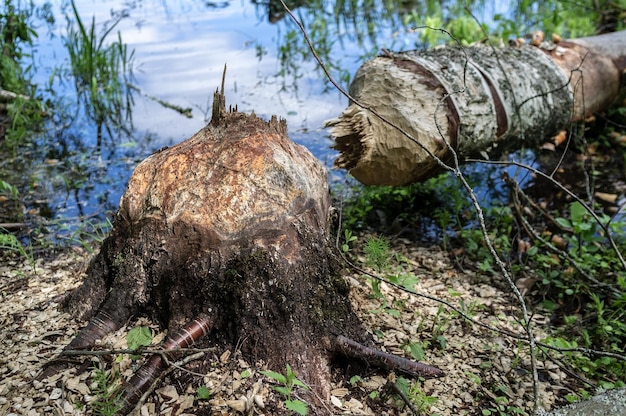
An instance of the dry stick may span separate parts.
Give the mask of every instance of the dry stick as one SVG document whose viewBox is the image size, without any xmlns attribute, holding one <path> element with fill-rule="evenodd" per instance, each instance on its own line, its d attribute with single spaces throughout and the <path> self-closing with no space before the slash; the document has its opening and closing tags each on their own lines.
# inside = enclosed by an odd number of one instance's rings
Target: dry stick
<svg viewBox="0 0 626 416">
<path fill-rule="evenodd" d="M 68 356 L 96 356 L 117 355 L 122 354 L 143 355 L 166 354 L 186 352 L 187 353 L 200 353 L 215 352 L 218 348 L 172 348 L 168 349 L 136 349 L 138 350 L 126 349 L 96 350 L 97 351 L 89 350 L 66 350 L 61 352 L 61 356 L 67 355 Z"/>
<path fill-rule="evenodd" d="M 29 225 L 26 223 L 19 223 L 15 222 L 13 223 L 0 223 L 0 228 L 8 229 L 21 228 L 27 227 Z"/>
<path fill-rule="evenodd" d="M 503 262 L 497 254 L 488 235 L 482 215 L 482 210 L 475 199 L 473 192 L 470 192 L 471 197 L 477 211 L 480 211 L 479 219 L 484 238 L 489 250 L 494 258 L 521 306 L 523 314 L 523 325 L 528 336 L 533 380 L 534 408 L 534 414 L 539 410 L 539 380 L 536 359 L 536 341 L 532 329 L 532 319 L 528 314 L 527 307 L 523 296 Z M 512 98 L 516 109 L 515 116 L 521 119 L 521 114 L 518 110 L 527 102 L 525 100 L 518 105 L 514 87 L 512 90 Z M 496 62 L 509 85 L 512 85 L 507 73 L 502 66 L 497 54 L 493 54 L 496 56 Z M 568 81 L 557 89 L 567 88 L 571 84 L 572 76 L 571 73 Z M 466 9 L 473 19 L 479 23 L 477 19 L 466 6 Z M 524 142 L 525 133 L 523 129 L 520 133 L 521 139 Z M 496 49 L 489 40 L 488 44 L 495 53 Z M 483 32 L 487 35 L 487 40 L 489 38 L 485 28 L 482 28 Z M 538 95 L 546 94 L 553 91 L 548 91 Z M 581 63 L 578 68 L 582 67 L 582 61 Z M 463 177 L 462 182 L 466 182 Z"/>
<path fill-rule="evenodd" d="M 534 411 L 537 412 L 539 405 L 539 400 L 538 373 L 536 361 L 536 341 L 532 329 L 532 322 L 523 296 L 517 287 L 503 260 L 499 256 L 492 242 L 487 229 L 482 208 L 475 194 L 473 189 L 466 180 L 460 169 L 460 165 L 456 151 L 445 138 L 437 119 L 437 115 L 441 105 L 447 97 L 463 92 L 463 89 L 457 91 L 453 91 L 449 93 L 438 102 L 433 116 L 438 133 L 452 155 L 454 166 L 451 170 L 455 175 L 468 193 L 478 219 L 483 238 L 492 257 L 495 261 L 514 294 L 522 310 L 522 320 L 521 324 L 527 334 L 530 351 L 532 375 L 533 379 Z M 466 65 L 470 61 L 466 55 L 467 60 Z M 514 94 L 513 98 L 515 102 Z"/>
<path fill-rule="evenodd" d="M 326 402 L 316 391 L 316 389 L 313 389 L 312 386 L 301 380 L 298 380 L 303 383 L 302 384 L 306 386 L 306 389 L 308 389 L 308 392 L 311 393 L 326 410 L 328 415 L 334 415 L 333 411 L 330 409 Z M 293 392 L 294 396 L 295 397 L 301 401 L 306 403 L 305 398 L 301 397 L 296 393 L 298 392 Z"/>
<path fill-rule="evenodd" d="M 148 389 L 150 389 L 164 369 L 168 367 L 169 361 L 167 355 L 162 353 L 154 355 L 142 366 L 138 369 L 128 383 L 126 383 L 123 396 L 120 400 L 121 409 L 119 412 L 125 414 L 136 407 L 138 401 Z M 176 350 L 180 348 L 189 346 L 210 332 L 211 324 L 207 318 L 202 317 L 198 317 L 185 327 L 167 339 L 164 345 L 165 350 Z M 175 354 L 171 353 L 169 359 Z"/>
<path fill-rule="evenodd" d="M 189 370 L 182 368 L 182 366 L 190 362 L 201 358 L 204 356 L 204 352 L 199 352 L 185 357 L 175 363 L 171 363 L 171 366 L 165 369 L 154 381 L 151 385 L 143 394 L 139 399 L 135 405 L 135 409 L 140 408 L 145 403 L 147 399 L 154 390 L 159 384 L 164 377 L 165 377 L 176 368 L 196 375 L 197 373 L 190 372 Z M 203 377 L 206 375 L 199 375 Z"/>
<path fill-rule="evenodd" d="M 483 233 L 485 242 L 488 248 L 506 279 L 522 307 L 523 316 L 522 319 L 525 324 L 529 343 L 533 376 L 533 383 L 535 399 L 534 404 L 534 412 L 536 413 L 539 407 L 538 388 L 538 373 L 536 365 L 536 352 L 537 342 L 532 332 L 531 323 L 523 296 L 516 285 L 501 259 L 497 255 L 485 228 L 481 209 L 472 191 L 470 195 L 476 210 L 480 212 L 479 219 Z M 626 269 L 626 264 L 613 239 L 607 226 L 604 225 L 590 207 L 576 195 L 574 194 L 553 178 L 536 169 L 519 162 L 511 161 L 506 162 L 490 161 L 485 161 L 470 159 L 467 161 L 474 161 L 484 163 L 500 165 L 512 165 L 523 168 L 526 168 L 539 175 L 549 180 L 554 184 L 562 189 L 582 204 L 585 208 L 596 220 L 605 231 L 612 247 Z M 459 179 L 465 184 L 465 179 L 461 176 Z"/>
<path fill-rule="evenodd" d="M 361 269 L 344 256 L 342 255 L 343 259 L 349 267 L 362 274 L 387 284 L 403 292 L 427 299 L 444 305 L 452 310 L 471 323 L 486 329 L 515 339 L 523 342 L 530 343 L 526 336 L 507 331 L 476 320 L 472 317 L 447 301 L 405 287 L 381 277 Z M 535 340 L 535 344 L 539 347 L 545 348 L 559 352 L 579 352 L 584 354 L 615 358 L 626 362 L 626 355 L 579 347 L 569 348 L 558 347 Z"/>
<path fill-rule="evenodd" d="M 556 247 L 549 241 L 541 237 L 521 213 L 518 213 L 518 216 L 528 234 L 534 239 L 541 242 L 543 244 L 554 253 L 565 258 L 579 273 L 592 283 L 600 287 L 608 289 L 616 296 L 621 296 L 622 292 L 611 285 L 599 281 L 594 277 L 583 269 L 583 267 L 567 252 Z M 532 203 L 530 199 L 519 187 L 516 181 L 510 178 L 506 180 L 512 188 L 517 207 L 518 201 L 518 196 L 520 195 L 530 204 L 542 214 L 556 225 L 560 226 L 552 216 L 539 207 Z"/>
<path fill-rule="evenodd" d="M 351 357 L 362 359 L 371 364 L 376 366 L 399 371 L 407 374 L 413 377 L 439 377 L 445 375 L 441 369 L 411 360 L 368 347 L 339 334 L 335 340 L 335 351 Z"/>
<path fill-rule="evenodd" d="M 386 124 L 395 129 L 403 135 L 409 140 L 416 144 L 435 160 L 439 166 L 448 171 L 454 171 L 454 168 L 445 163 L 420 142 L 403 129 L 387 119 L 372 108 L 360 102 L 353 97 L 338 84 L 330 74 L 321 59 L 318 55 L 303 25 L 286 5 L 283 0 L 279 0 L 281 4 L 293 21 L 297 24 L 303 35 L 311 52 L 323 71 L 326 77 L 339 92 L 360 108 L 367 110 Z"/>
<path fill-rule="evenodd" d="M 402 389 L 400 389 L 396 381 L 392 380 L 394 381 L 388 380 L 384 387 L 385 390 L 393 390 L 393 393 L 397 394 L 408 407 L 411 411 L 413 415 L 419 415 L 421 414 L 416 408 L 408 397 Z"/>
<path fill-rule="evenodd" d="M 535 407 L 538 407 L 538 375 L 534 356 L 536 347 L 540 346 L 560 351 L 575 351 L 606 356 L 616 356 L 626 361 L 626 356 L 581 348 L 571 349 L 561 349 L 541 343 L 536 341 L 533 335 L 525 302 L 519 290 L 515 285 L 504 263 L 498 256 L 487 232 L 482 210 L 472 189 L 458 168 L 458 159 L 455 151 L 451 151 L 455 160 L 456 168 L 446 164 L 407 132 L 387 119 L 371 108 L 359 102 L 340 86 L 329 73 L 326 67 L 317 54 L 313 45 L 302 23 L 297 19 L 286 5 L 283 0 L 280 0 L 282 6 L 301 30 L 310 50 L 331 84 L 343 95 L 359 107 L 369 111 L 386 124 L 396 129 L 408 139 L 419 146 L 445 170 L 454 172 L 470 195 L 473 204 L 476 209 L 483 235 L 489 250 L 508 282 L 522 307 L 524 320 L 527 324 L 525 329 L 528 338 L 499 329 L 476 321 L 446 301 L 412 291 L 388 281 L 378 276 L 367 274 L 379 280 L 387 283 L 401 290 L 445 304 L 454 310 L 466 319 L 479 325 L 529 343 L 531 355 L 531 363 L 533 367 L 533 381 L 535 396 Z M 612 245 L 626 269 L 626 263 L 616 247 L 615 242 L 608 235 Z M 519 162 L 500 162 L 501 165 L 507 163 L 522 167 Z M 597 219 L 594 213 L 583 203 L 592 215 Z M 350 262 L 348 262 L 354 269 L 361 270 Z M 437 126 L 441 137 L 444 137 L 438 125 Z M 538 172 L 542 177 L 547 175 Z M 580 200 L 577 196 L 573 195 L 575 199 Z M 485 161 L 476 160 L 484 163 Z M 444 143 L 448 144 L 444 139 Z M 565 189 L 566 192 L 571 193 Z"/>
</svg>

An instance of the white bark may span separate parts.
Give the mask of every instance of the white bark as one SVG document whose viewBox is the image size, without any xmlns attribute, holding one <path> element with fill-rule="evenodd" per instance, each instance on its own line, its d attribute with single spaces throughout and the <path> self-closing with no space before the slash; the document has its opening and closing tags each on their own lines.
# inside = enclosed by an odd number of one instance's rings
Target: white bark
<svg viewBox="0 0 626 416">
<path fill-rule="evenodd" d="M 508 148 L 535 145 L 574 120 L 582 118 L 587 113 L 603 109 L 615 99 L 620 89 L 618 65 L 614 63 L 617 57 L 595 53 L 593 44 L 586 37 L 579 45 L 572 41 L 548 47 L 495 48 L 485 45 L 478 45 L 468 48 L 446 47 L 431 50 L 396 53 L 388 52 L 364 64 L 358 71 L 350 88 L 350 94 L 356 100 L 337 118 L 326 122 L 336 140 L 335 146 L 341 153 L 335 163 L 337 167 L 346 169 L 362 183 L 370 185 L 403 185 L 428 178 L 438 170 L 438 163 L 433 156 L 448 162 L 454 149 L 460 158 L 499 153 Z M 609 40 L 599 39 L 600 44 L 607 45 Z"/>
</svg>

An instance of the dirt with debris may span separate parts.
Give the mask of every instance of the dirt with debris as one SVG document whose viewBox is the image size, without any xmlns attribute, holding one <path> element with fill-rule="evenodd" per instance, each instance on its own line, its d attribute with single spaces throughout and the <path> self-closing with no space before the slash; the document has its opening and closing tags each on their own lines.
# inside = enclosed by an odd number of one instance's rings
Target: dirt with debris
<svg viewBox="0 0 626 416">
<path fill-rule="evenodd" d="M 362 273 L 346 269 L 346 278 L 352 286 L 351 296 L 355 310 L 382 350 L 407 357 L 414 356 L 445 371 L 445 377 L 418 380 L 347 362 L 338 362 L 333 375 L 332 397 L 326 404 L 327 414 L 366 415 L 399 415 L 418 414 L 439 415 L 532 414 L 534 402 L 531 362 L 527 343 L 467 320 L 444 304 L 422 296 L 412 295 L 384 283 L 379 286 L 380 296 L 376 296 L 370 279 Z M 141 361 L 124 354 L 91 357 L 81 368 L 72 368 L 42 382 L 33 381 L 44 365 L 59 354 L 85 322 L 77 322 L 58 307 L 62 295 L 81 284 L 91 254 L 75 249 L 38 262 L 34 271 L 26 262 L 4 259 L 0 265 L 0 345 L 3 352 L 0 357 L 0 415 L 97 415 L 96 372 L 98 368 L 118 372 L 128 380 Z M 285 398 L 274 390 L 276 382 L 263 374 L 264 362 L 247 362 L 235 347 L 229 349 L 211 348 L 201 351 L 197 358 L 170 371 L 134 411 L 141 415 L 226 415 L 231 414 L 264 415 L 290 414 L 285 407 Z M 436 246 L 425 247 L 408 240 L 391 240 L 392 249 L 403 257 L 396 266 L 405 277 L 417 278 L 414 291 L 449 303 L 478 322 L 498 329 L 523 335 L 524 331 L 519 323 L 520 309 L 504 284 L 471 271 L 459 270 L 447 253 Z M 564 402 L 563 397 L 580 387 L 579 382 L 554 361 L 539 357 L 537 361 L 539 380 L 538 387 L 540 408 L 549 409 Z M 166 337 L 154 323 L 138 318 L 99 342 L 98 350 L 125 349 L 128 329 L 145 325 L 153 332 L 155 346 Z M 536 339 L 542 339 L 550 330 L 548 317 L 534 311 L 533 320 Z M 413 409 L 398 394 L 397 386 L 406 393 Z M 205 386 L 208 397 L 199 397 L 198 388 Z M 294 388 L 291 399 L 298 399 L 299 389 Z M 360 254 L 353 251 L 351 255 L 359 263 Z M 281 373 L 285 369 L 270 369 Z"/>
</svg>

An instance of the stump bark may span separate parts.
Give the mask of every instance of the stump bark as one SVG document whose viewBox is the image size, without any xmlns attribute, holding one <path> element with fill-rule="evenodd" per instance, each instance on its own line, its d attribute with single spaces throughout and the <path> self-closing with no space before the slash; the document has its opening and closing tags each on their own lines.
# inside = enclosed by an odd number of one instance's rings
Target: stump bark
<svg viewBox="0 0 626 416">
<path fill-rule="evenodd" d="M 208 126 L 186 141 L 152 155 L 136 168 L 123 195 L 113 230 L 89 268 L 87 281 L 70 296 L 69 309 L 78 318 L 89 319 L 99 312 L 102 332 L 122 326 L 131 315 L 146 314 L 171 330 L 180 328 L 199 315 L 207 316 L 213 338 L 240 344 L 245 354 L 267 361 L 269 368 L 283 369 L 288 363 L 305 379 L 323 393 L 329 377 L 328 363 L 329 337 L 340 334 L 364 341 L 365 333 L 347 300 L 348 287 L 340 275 L 340 268 L 330 244 L 327 218 L 331 204 L 325 169 L 305 148 L 290 141 L 286 135 L 286 122 L 273 117 L 269 124 L 253 115 L 232 112 L 219 114 Z M 85 348 L 93 344 L 93 338 L 78 335 L 73 348 Z"/>
<path fill-rule="evenodd" d="M 329 399 L 330 363 L 336 353 L 364 359 L 414 375 L 438 376 L 439 369 L 393 360 L 364 345 L 372 342 L 352 309 L 348 296 L 349 287 L 341 275 L 342 267 L 331 243 L 328 217 L 331 203 L 325 168 L 304 148 L 288 140 L 285 121 L 273 117 L 269 122 L 238 112 L 225 112 L 224 96 L 216 92 L 212 122 L 188 140 L 154 154 L 139 164 L 133 173 L 121 201 L 112 232 L 90 264 L 86 281 L 70 294 L 66 306 L 75 317 L 90 321 L 65 350 L 86 349 L 92 347 L 97 339 L 122 326 L 132 317 L 142 315 L 157 321 L 172 334 L 163 346 L 167 350 L 185 347 L 202 337 L 212 343 L 229 347 L 238 345 L 250 361 L 263 360 L 271 370 L 284 371 L 287 364 L 315 391 L 309 398 Z M 167 364 L 161 355 L 154 355 L 127 384 L 121 413 L 128 412 Z M 41 379 L 59 370 L 54 364 L 42 372 Z"/>
</svg>

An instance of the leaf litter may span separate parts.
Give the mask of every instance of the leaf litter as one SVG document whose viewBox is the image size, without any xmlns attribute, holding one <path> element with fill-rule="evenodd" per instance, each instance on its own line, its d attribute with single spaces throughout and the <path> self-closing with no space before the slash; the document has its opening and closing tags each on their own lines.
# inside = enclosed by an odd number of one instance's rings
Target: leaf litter
<svg viewBox="0 0 626 416">
<path fill-rule="evenodd" d="M 531 415 L 534 402 L 530 358 L 526 343 L 467 321 L 456 312 L 435 301 L 403 292 L 385 283 L 379 285 L 380 296 L 375 296 L 369 276 L 346 270 L 346 277 L 352 288 L 350 296 L 354 307 L 379 349 L 409 358 L 413 356 L 445 371 L 445 377 L 430 379 L 404 379 L 410 387 L 407 396 L 415 409 L 429 415 L 476 415 L 502 406 Z M 8 259 L 0 263 L 0 346 L 3 352 L 0 357 L 0 415 L 94 415 L 94 371 L 100 366 L 119 373 L 123 379 L 129 379 L 137 365 L 127 354 L 106 359 L 91 357 L 94 362 L 80 370 L 71 368 L 41 382 L 33 380 L 45 364 L 56 357 L 85 323 L 74 320 L 58 307 L 63 295 L 82 283 L 91 254 L 77 248 L 37 262 L 34 272 L 26 262 Z M 280 395 L 273 390 L 274 382 L 261 374 L 266 368 L 262 362 L 248 363 L 237 348 L 204 352 L 208 367 L 189 364 L 184 368 L 174 368 L 134 412 L 141 415 L 272 415 L 289 414 Z M 480 322 L 509 332 L 524 334 L 518 320 L 518 307 L 512 295 L 498 287 L 505 286 L 472 271 L 459 270 L 446 252 L 435 246 L 423 247 L 403 238 L 390 241 L 393 252 L 403 254 L 405 271 L 417 277 L 414 289 L 433 298 L 447 301 Z M 402 375 L 364 366 L 352 367 L 348 365 L 334 368 L 330 399 L 324 406 L 328 414 L 399 416 L 413 414 L 410 408 L 389 385 L 400 385 Z M 565 395 L 576 391 L 580 385 L 554 361 L 538 360 L 540 404 L 545 410 L 562 403 Z M 98 349 L 125 349 L 127 331 L 138 326 L 150 328 L 154 346 L 165 337 L 155 323 L 139 318 L 99 342 Z M 550 331 L 548 318 L 536 313 L 533 317 L 536 336 L 541 338 Z"/>
</svg>

